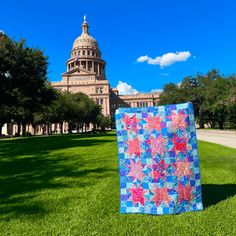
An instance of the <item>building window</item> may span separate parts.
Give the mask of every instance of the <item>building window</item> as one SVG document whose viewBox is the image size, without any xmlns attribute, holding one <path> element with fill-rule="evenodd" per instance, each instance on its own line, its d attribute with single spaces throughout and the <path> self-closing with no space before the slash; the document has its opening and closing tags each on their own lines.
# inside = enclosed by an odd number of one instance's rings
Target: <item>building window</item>
<svg viewBox="0 0 236 236">
<path fill-rule="evenodd" d="M 137 107 L 147 107 L 148 106 L 148 102 L 137 102 Z"/>
<path fill-rule="evenodd" d="M 83 49 L 83 55 L 85 55 L 85 51 Z"/>
<path fill-rule="evenodd" d="M 82 68 L 86 69 L 86 61 L 81 61 L 81 64 Z"/>
<path fill-rule="evenodd" d="M 88 56 L 90 56 L 90 51 L 88 51 Z"/>
<path fill-rule="evenodd" d="M 100 99 L 100 105 L 103 105 L 103 99 Z"/>
<path fill-rule="evenodd" d="M 96 89 L 95 89 L 97 94 L 102 94 L 103 92 L 103 87 L 96 87 Z"/>
</svg>

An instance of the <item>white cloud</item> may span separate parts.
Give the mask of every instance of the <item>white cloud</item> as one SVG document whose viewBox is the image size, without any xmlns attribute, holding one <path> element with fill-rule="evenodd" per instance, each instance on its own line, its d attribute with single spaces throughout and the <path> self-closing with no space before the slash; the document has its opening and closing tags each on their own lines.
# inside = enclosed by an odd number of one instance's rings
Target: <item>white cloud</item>
<svg viewBox="0 0 236 236">
<path fill-rule="evenodd" d="M 164 67 L 169 66 L 177 62 L 184 61 L 186 61 L 191 55 L 192 54 L 188 51 L 181 51 L 183 52 L 169 53 L 163 54 L 162 56 L 158 56 L 154 58 L 152 58 L 147 55 L 144 56 L 140 56 L 136 61 L 141 63 L 146 62 L 149 64 L 154 65 L 159 65 L 163 68 Z"/>
<path fill-rule="evenodd" d="M 120 95 L 131 94 L 135 94 L 140 93 L 130 85 L 125 82 L 119 81 L 117 86 L 117 90 L 118 90 Z"/>
<path fill-rule="evenodd" d="M 153 89 L 149 92 L 154 93 L 162 93 L 164 91 L 161 89 Z"/>
<path fill-rule="evenodd" d="M 169 73 L 161 73 L 160 76 L 166 77 L 170 75 Z"/>
<path fill-rule="evenodd" d="M 146 54 L 145 56 L 140 56 L 137 60 L 137 62 L 144 62 L 149 60 L 149 58 Z"/>
</svg>

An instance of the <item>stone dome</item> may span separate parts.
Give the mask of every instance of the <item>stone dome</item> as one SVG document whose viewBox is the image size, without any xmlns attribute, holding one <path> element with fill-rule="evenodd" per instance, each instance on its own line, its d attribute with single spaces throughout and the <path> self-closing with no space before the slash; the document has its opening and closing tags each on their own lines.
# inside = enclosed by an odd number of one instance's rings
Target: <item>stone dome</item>
<svg viewBox="0 0 236 236">
<path fill-rule="evenodd" d="M 77 38 L 76 39 L 73 44 L 73 48 L 82 47 L 94 47 L 98 48 L 98 46 L 97 42 L 93 37 L 88 34 L 84 33 L 83 33 Z"/>
<path fill-rule="evenodd" d="M 91 36 L 90 35 L 88 31 L 89 26 L 86 20 L 86 15 L 84 18 L 84 21 L 82 25 L 82 33 L 79 37 L 78 36 L 75 40 L 73 44 L 73 48 L 88 47 L 97 48 L 98 50 L 98 44 L 96 40 Z"/>
</svg>

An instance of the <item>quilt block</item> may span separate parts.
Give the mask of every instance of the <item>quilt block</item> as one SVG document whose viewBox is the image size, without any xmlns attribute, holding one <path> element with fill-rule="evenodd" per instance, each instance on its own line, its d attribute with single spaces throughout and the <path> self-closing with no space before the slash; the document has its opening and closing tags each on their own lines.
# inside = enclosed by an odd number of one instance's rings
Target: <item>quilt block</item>
<svg viewBox="0 0 236 236">
<path fill-rule="evenodd" d="M 120 213 L 126 213 L 168 214 L 177 214 L 183 212 L 203 210 L 197 143 L 193 107 L 191 103 L 178 104 L 154 107 L 136 108 L 119 108 L 116 112 L 116 123 L 118 151 L 120 182 Z"/>
</svg>

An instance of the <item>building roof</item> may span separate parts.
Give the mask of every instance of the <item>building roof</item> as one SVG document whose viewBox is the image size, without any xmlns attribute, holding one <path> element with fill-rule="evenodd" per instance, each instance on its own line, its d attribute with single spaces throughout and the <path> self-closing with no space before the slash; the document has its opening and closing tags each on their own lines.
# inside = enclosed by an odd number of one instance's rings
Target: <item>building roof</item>
<svg viewBox="0 0 236 236">
<path fill-rule="evenodd" d="M 76 38 L 73 44 L 73 48 L 78 48 L 87 47 L 98 48 L 98 44 L 95 38 L 94 38 L 89 34 L 88 30 L 89 26 L 86 20 L 86 15 L 84 18 L 84 21 L 82 25 L 82 32 L 80 36 Z"/>
</svg>

